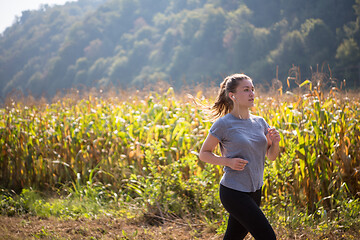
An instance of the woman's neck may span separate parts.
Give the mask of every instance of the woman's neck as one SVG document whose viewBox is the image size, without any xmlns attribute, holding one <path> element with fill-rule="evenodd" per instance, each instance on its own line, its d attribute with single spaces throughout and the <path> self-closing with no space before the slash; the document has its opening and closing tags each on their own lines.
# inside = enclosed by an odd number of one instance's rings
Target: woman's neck
<svg viewBox="0 0 360 240">
<path fill-rule="evenodd" d="M 248 108 L 234 108 L 231 112 L 232 115 L 240 119 L 249 119 L 250 117 L 250 112 Z"/>
</svg>

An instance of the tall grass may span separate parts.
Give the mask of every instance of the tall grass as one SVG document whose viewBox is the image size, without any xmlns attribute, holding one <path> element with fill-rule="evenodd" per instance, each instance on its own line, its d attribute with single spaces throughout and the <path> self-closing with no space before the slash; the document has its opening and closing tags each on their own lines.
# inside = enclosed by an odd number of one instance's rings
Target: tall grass
<svg viewBox="0 0 360 240">
<path fill-rule="evenodd" d="M 148 211 L 160 216 L 167 214 L 184 215 L 203 215 L 207 219 L 220 217 L 222 210 L 217 195 L 217 184 L 222 173 L 220 167 L 203 164 L 197 160 L 197 153 L 211 125 L 204 113 L 182 95 L 176 95 L 171 87 L 167 91 L 141 93 L 142 97 L 129 94 L 122 100 L 115 97 L 104 98 L 96 94 L 89 94 L 85 99 L 77 96 L 64 97 L 50 104 L 29 104 L 25 102 L 11 101 L 1 109 L 0 130 L 0 181 L 2 187 L 19 191 L 23 188 L 33 187 L 42 190 L 70 186 L 77 194 L 92 194 L 91 189 L 96 189 L 98 183 L 114 192 L 116 196 L 124 201 L 140 201 Z M 281 156 L 275 162 L 267 162 L 265 172 L 264 197 L 267 202 L 284 209 L 291 208 L 306 209 L 308 214 L 314 214 L 320 210 L 335 215 L 338 210 L 339 202 L 359 196 L 360 188 L 359 172 L 360 168 L 360 105 L 359 95 L 350 96 L 345 91 L 334 88 L 325 93 L 320 86 L 313 86 L 314 82 L 309 80 L 300 84 L 300 88 L 293 92 L 283 93 L 279 91 L 258 96 L 253 113 L 263 116 L 271 126 L 277 127 L 281 134 Z M 197 95 L 200 99 L 203 92 L 197 91 Z"/>
<path fill-rule="evenodd" d="M 269 164 L 267 169 L 265 189 L 265 197 L 270 198 L 274 197 L 278 199 L 284 204 L 296 205 L 307 209 L 308 213 L 313 213 L 320 208 L 331 213 L 337 210 L 339 199 L 345 199 L 351 196 L 360 198 L 360 119 L 359 96 L 351 94 L 334 87 L 325 92 L 322 88 L 322 76 L 316 76 L 312 81 L 306 80 L 299 85 L 301 91 L 296 94 L 289 92 L 285 95 L 280 94 L 276 97 L 267 98 L 266 103 L 260 102 L 257 111 L 267 119 L 270 125 L 274 126 L 282 132 L 282 160 Z"/>
</svg>

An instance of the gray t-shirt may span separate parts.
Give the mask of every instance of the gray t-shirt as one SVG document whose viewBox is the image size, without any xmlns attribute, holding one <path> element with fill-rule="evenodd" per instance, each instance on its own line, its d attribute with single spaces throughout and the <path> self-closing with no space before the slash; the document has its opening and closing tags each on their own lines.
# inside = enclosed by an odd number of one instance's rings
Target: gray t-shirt
<svg viewBox="0 0 360 240">
<path fill-rule="evenodd" d="M 263 183 L 263 177 L 265 157 L 267 146 L 267 142 L 266 135 L 268 131 L 269 125 L 262 117 L 251 115 L 249 119 L 238 119 L 230 113 L 216 120 L 210 129 L 210 134 L 216 137 L 219 141 L 222 156 L 229 158 L 233 158 L 237 157 L 247 160 L 248 162 L 243 171 L 234 170 L 226 166 L 224 168 L 224 175 L 219 183 L 225 186 L 239 191 L 248 192 L 254 192 L 262 187 Z"/>
</svg>

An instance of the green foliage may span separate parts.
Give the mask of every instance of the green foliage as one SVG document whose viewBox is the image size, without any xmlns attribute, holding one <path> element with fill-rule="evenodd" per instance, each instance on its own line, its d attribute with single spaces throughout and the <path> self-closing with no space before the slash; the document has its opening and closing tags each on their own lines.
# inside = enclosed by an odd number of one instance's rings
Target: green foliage
<svg viewBox="0 0 360 240">
<path fill-rule="evenodd" d="M 73 87 L 94 87 L 103 88 L 117 86 L 122 88 L 135 87 L 140 88 L 160 80 L 169 82 L 176 87 L 181 87 L 185 84 L 209 83 L 220 80 L 225 73 L 245 72 L 264 84 L 276 77 L 284 83 L 288 74 L 288 69 L 294 65 L 300 67 L 304 76 L 310 79 L 312 72 L 310 68 L 327 62 L 333 71 L 333 78 L 346 79 L 348 85 L 357 85 L 359 57 L 358 50 L 360 36 L 358 2 L 353 0 L 335 1 L 316 1 L 316 3 L 278 0 L 224 1 L 205 0 L 193 1 L 166 1 L 92 0 L 71 2 L 61 6 L 44 6 L 36 11 L 25 11 L 17 20 L 14 25 L 7 29 L 0 38 L 0 96 L 4 97 L 15 89 L 27 94 L 29 92 L 38 97 L 44 94 L 50 97 L 54 96 L 56 92 Z"/>
<path fill-rule="evenodd" d="M 274 172 L 282 172 L 281 176 L 269 173 L 269 181 L 280 181 L 283 188 L 272 189 L 277 198 L 295 203 L 307 208 L 309 213 L 313 213 L 318 209 L 317 202 L 326 210 L 336 209 L 336 200 L 345 199 L 348 194 L 356 196 L 359 191 L 359 179 L 355 170 L 358 165 L 359 155 L 358 141 L 359 137 L 358 118 L 359 113 L 351 107 L 349 101 L 339 99 L 335 92 L 330 93 L 334 96 L 325 98 L 323 93 L 319 89 L 311 91 L 310 95 L 299 97 L 295 105 L 282 101 L 283 108 L 277 112 L 270 124 L 281 130 L 287 142 L 286 146 L 290 148 L 282 157 L 282 161 L 273 163 Z M 271 115 L 270 111 L 261 112 L 269 119 Z M 274 180 L 270 178 L 277 176 Z M 287 193 L 282 196 L 282 192 Z M 296 144 L 295 148 L 292 144 Z"/>
<path fill-rule="evenodd" d="M 29 210 L 25 203 L 24 199 L 22 198 L 21 197 L 18 201 L 15 197 L 14 198 L 15 194 L 5 190 L 6 189 L 0 189 L 1 193 L 0 198 L 0 205 L 1 203 L 0 210 L 2 215 L 15 216 L 13 215 L 20 214 L 24 214 L 28 212 Z"/>
<path fill-rule="evenodd" d="M 201 110 L 180 96 L 176 96 L 172 87 L 159 92 L 142 92 L 121 100 L 117 97 L 94 96 L 91 92 L 86 99 L 74 94 L 50 104 L 27 105 L 29 102 L 13 102 L 1 109 L 0 134 L 0 182 L 5 189 L 14 189 L 22 194 L 17 195 L 3 189 L 0 196 L 1 214 L 13 215 L 29 213 L 45 217 L 53 216 L 65 218 L 94 217 L 101 215 L 123 216 L 127 217 L 142 216 L 150 223 L 157 224 L 171 217 L 198 218 L 221 234 L 226 227 L 225 213 L 218 196 L 218 183 L 222 174 L 221 167 L 199 162 L 196 155 L 211 125 Z M 263 189 L 264 211 L 273 223 L 295 229 L 304 225 L 310 227 L 315 223 L 319 228 L 315 231 L 335 229 L 340 226 L 344 230 L 359 227 L 360 205 L 357 194 L 360 190 L 359 169 L 360 150 L 359 107 L 359 97 L 350 95 L 335 88 L 326 94 L 323 90 L 324 76 L 319 72 L 313 78 L 300 83 L 296 92 L 284 94 L 280 91 L 258 97 L 253 113 L 262 116 L 281 133 L 281 155 L 276 161 L 266 162 Z M 39 193 L 45 190 L 58 191 L 56 198 L 45 198 Z M 203 97 L 200 90 L 196 96 Z"/>
<path fill-rule="evenodd" d="M 204 216 L 211 219 L 218 218 L 220 213 L 219 210 L 220 209 L 219 200 L 217 196 L 217 185 L 215 184 L 218 179 L 214 168 L 207 168 L 208 171 L 202 172 L 197 165 L 197 159 L 192 157 L 187 157 L 171 163 L 164 165 L 157 163 L 158 156 L 153 155 L 148 151 L 145 153 L 146 157 L 145 167 L 143 167 L 143 171 L 149 172 L 144 176 L 138 175 L 131 175 L 127 183 L 126 190 L 126 194 L 131 194 L 129 195 L 145 207 L 147 214 L 160 215 L 166 216 L 168 214 L 180 217 L 193 216 Z"/>
<path fill-rule="evenodd" d="M 358 43 L 352 38 L 348 39 L 345 39 L 340 45 L 337 50 L 336 54 L 336 58 L 340 60 L 345 66 L 352 62 L 356 59 L 358 59 L 360 54 L 359 55 L 360 49 Z"/>
</svg>

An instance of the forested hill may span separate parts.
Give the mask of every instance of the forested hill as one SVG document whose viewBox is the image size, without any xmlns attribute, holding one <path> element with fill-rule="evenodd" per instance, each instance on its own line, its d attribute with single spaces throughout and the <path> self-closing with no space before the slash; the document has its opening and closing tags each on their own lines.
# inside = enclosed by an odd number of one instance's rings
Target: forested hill
<svg viewBox="0 0 360 240">
<path fill-rule="evenodd" d="M 252 76 L 256 83 L 268 83 L 276 77 L 276 69 L 278 65 L 278 78 L 285 83 L 290 68 L 294 65 L 300 67 L 302 79 L 311 78 L 311 69 L 316 72 L 316 66 L 325 64 L 327 73 L 329 65 L 333 77 L 347 80 L 347 84 L 359 87 L 360 45 L 360 0 L 180 0 L 81 0 L 60 6 L 44 6 L 36 11 L 25 11 L 13 26 L 6 29 L 0 37 L 0 96 L 3 100 L 8 93 L 15 89 L 38 96 L 43 95 L 51 97 L 56 91 L 73 87 L 92 86 L 105 88 L 111 86 L 121 87 L 136 86 L 140 87 L 160 80 L 170 82 L 174 87 L 201 82 L 219 82 L 223 76 L 236 72 L 244 72 Z"/>
</svg>

